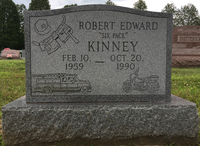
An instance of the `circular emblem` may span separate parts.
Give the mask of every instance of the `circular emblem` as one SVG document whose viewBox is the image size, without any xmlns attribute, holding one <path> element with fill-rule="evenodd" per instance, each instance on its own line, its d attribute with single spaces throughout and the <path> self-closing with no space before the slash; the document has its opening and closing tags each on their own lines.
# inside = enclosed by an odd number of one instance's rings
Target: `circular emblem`
<svg viewBox="0 0 200 146">
<path fill-rule="evenodd" d="M 47 20 L 43 19 L 39 19 L 35 24 L 34 28 L 36 33 L 41 34 L 39 35 L 43 35 L 46 34 L 50 32 L 51 28 L 48 24 Z"/>
</svg>

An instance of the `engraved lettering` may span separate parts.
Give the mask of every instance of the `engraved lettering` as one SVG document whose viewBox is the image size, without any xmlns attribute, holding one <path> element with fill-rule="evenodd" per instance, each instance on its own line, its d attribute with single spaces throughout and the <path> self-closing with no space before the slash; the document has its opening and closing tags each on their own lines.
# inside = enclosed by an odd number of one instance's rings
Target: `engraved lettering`
<svg viewBox="0 0 200 146">
<path fill-rule="evenodd" d="M 136 45 L 137 47 L 138 42 L 139 41 L 135 42 L 135 44 L 132 42 L 130 42 L 133 48 L 133 53 L 135 50 Z"/>
<path fill-rule="evenodd" d="M 88 20 L 85 24 L 85 28 L 88 30 L 91 29 L 91 24 Z"/>
<path fill-rule="evenodd" d="M 103 22 L 99 22 L 99 30 L 103 30 Z"/>
<path fill-rule="evenodd" d="M 120 29 L 123 30 L 132 30 L 130 29 L 139 30 L 154 30 L 158 29 L 158 23 L 156 22 L 121 22 L 120 25 Z"/>
<path fill-rule="evenodd" d="M 96 30 L 97 28 L 97 23 L 95 22 L 93 22 L 93 30 Z"/>
<path fill-rule="evenodd" d="M 145 25 L 144 27 L 144 23 L 141 23 L 140 29 L 138 30 L 144 29 L 142 30 L 146 30 Z"/>
<path fill-rule="evenodd" d="M 107 46 L 103 41 L 102 43 L 102 52 L 104 52 L 104 47 L 108 52 L 109 50 L 109 42 L 107 42 Z"/>
<path fill-rule="evenodd" d="M 150 26 L 151 26 L 150 22 L 146 22 L 146 30 L 151 30 Z"/>
<path fill-rule="evenodd" d="M 152 30 L 156 30 L 158 27 L 158 23 L 157 22 L 153 22 L 152 25 Z"/>
<path fill-rule="evenodd" d="M 116 48 L 119 52 L 120 48 L 120 42 L 118 40 L 118 44 L 117 46 L 115 42 L 111 42 L 113 43 L 112 48 L 112 52 L 116 52 L 115 51 Z"/>
<path fill-rule="evenodd" d="M 111 28 L 111 30 L 113 30 L 115 22 L 110 22 Z"/>
<path fill-rule="evenodd" d="M 139 23 L 136 23 L 132 22 L 133 28 L 135 29 L 139 29 Z"/>
<path fill-rule="evenodd" d="M 128 42 L 130 41 L 116 41 L 118 42 L 112 41 L 103 42 L 95 41 L 89 41 L 88 44 L 88 52 L 106 52 L 104 51 L 109 52 L 127 52 L 132 51 L 130 52 L 135 52 L 136 49 L 135 49 L 138 43 L 138 41 L 134 42 L 132 41 Z"/>
<path fill-rule="evenodd" d="M 63 61 L 66 59 L 66 55 L 63 55 Z"/>
<path fill-rule="evenodd" d="M 123 52 L 128 52 L 129 50 L 128 48 L 126 51 L 128 41 L 124 41 L 126 42 L 123 42 Z"/>
<path fill-rule="evenodd" d="M 108 33 L 102 33 L 102 38 L 110 38 L 110 34 Z"/>
<path fill-rule="evenodd" d="M 99 52 L 99 47 L 100 49 L 99 45 L 99 42 L 97 42 L 97 52 Z"/>
<path fill-rule="evenodd" d="M 122 30 L 125 30 L 125 22 L 121 22 L 121 23 L 120 27 L 121 25 L 120 29 Z"/>
<path fill-rule="evenodd" d="M 119 62 L 126 61 L 126 57 L 128 56 L 124 55 L 111 55 L 110 58 L 110 60 L 114 62 L 115 61 Z"/>
<path fill-rule="evenodd" d="M 112 38 L 117 38 L 124 39 L 125 38 L 125 34 L 123 33 L 113 33 Z"/>
<path fill-rule="evenodd" d="M 130 30 L 132 27 L 131 23 L 129 22 L 127 22 L 126 25 L 126 30 Z"/>
<path fill-rule="evenodd" d="M 108 28 L 109 24 L 110 23 L 106 22 L 104 24 L 104 30 L 109 30 L 109 26 Z"/>
<path fill-rule="evenodd" d="M 79 29 L 83 29 L 84 31 L 84 26 L 83 28 L 84 23 L 83 22 L 79 22 Z"/>
<path fill-rule="evenodd" d="M 97 21 L 91 22 L 90 21 L 84 22 L 80 21 L 79 24 L 79 29 L 82 30 L 113 30 L 114 28 L 114 26 L 115 22 L 95 22 Z"/>
<path fill-rule="evenodd" d="M 96 41 L 92 41 L 92 44 L 89 40 L 88 45 L 88 51 L 90 52 L 95 52 L 94 48 L 93 47 L 93 46 L 95 42 Z M 91 50 L 92 48 L 92 51 Z"/>
</svg>

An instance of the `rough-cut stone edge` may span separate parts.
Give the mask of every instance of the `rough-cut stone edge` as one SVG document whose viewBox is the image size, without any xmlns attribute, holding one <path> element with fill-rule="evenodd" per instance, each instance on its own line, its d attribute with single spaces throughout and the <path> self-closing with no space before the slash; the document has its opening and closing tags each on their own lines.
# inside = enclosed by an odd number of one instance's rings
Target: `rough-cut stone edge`
<svg viewBox="0 0 200 146">
<path fill-rule="evenodd" d="M 26 59 L 26 97 L 27 102 L 31 103 L 32 102 L 102 102 L 123 101 L 121 102 L 128 101 L 162 101 L 166 102 L 166 101 L 170 102 L 171 100 L 171 59 L 172 37 L 172 14 L 170 13 L 164 13 L 152 12 L 144 11 L 128 8 L 116 6 L 106 5 L 83 5 L 85 6 L 72 7 L 63 9 L 53 10 L 31 11 L 25 11 L 25 20 L 24 18 L 25 24 L 25 37 Z M 31 39 L 30 32 L 30 17 L 45 16 L 55 15 L 69 13 L 78 12 L 82 12 L 87 11 L 113 11 L 134 14 L 148 17 L 163 18 L 167 18 L 167 34 L 166 39 L 167 37 L 166 48 L 166 91 L 164 95 L 139 95 L 141 96 L 133 95 L 120 96 L 116 95 L 92 95 L 88 96 L 83 95 L 79 95 L 79 97 L 75 97 L 74 95 L 50 97 L 36 97 L 31 95 L 31 46 L 30 37 Z"/>
<path fill-rule="evenodd" d="M 200 56 L 186 56 L 188 55 L 182 56 L 178 56 L 178 55 L 176 56 L 172 56 L 172 67 L 177 68 L 199 68 L 200 66 Z"/>
<path fill-rule="evenodd" d="M 195 144 L 198 140 L 199 122 L 198 112 L 195 104 L 178 97 L 172 95 L 172 102 L 160 103 L 151 103 L 147 102 L 141 103 L 130 102 L 120 103 L 63 103 L 47 103 L 27 104 L 24 96 L 2 107 L 2 115 L 3 119 L 2 123 L 3 127 L 3 138 L 6 145 L 45 145 L 43 144 L 49 145 L 57 141 L 68 144 L 68 146 L 75 145 L 80 145 L 89 142 L 88 145 L 92 144 L 96 146 L 102 145 L 106 146 L 117 145 L 126 145 L 130 143 L 134 144 L 145 145 L 145 144 L 164 145 L 173 143 L 183 145 Z M 109 129 L 105 130 L 104 127 L 100 135 L 96 136 L 92 133 L 96 131 L 90 127 L 95 127 L 96 122 L 91 122 L 95 125 L 86 125 L 90 123 L 82 123 L 83 114 L 88 113 L 88 116 L 93 119 L 99 119 L 93 110 L 97 112 L 98 116 L 103 116 L 104 120 L 107 121 L 111 120 L 111 125 L 115 126 L 118 125 L 119 127 L 115 127 L 113 133 Z M 63 117 L 58 118 L 59 112 L 69 113 L 75 117 L 69 117 L 64 120 L 70 119 L 73 127 L 69 133 L 70 127 L 63 131 L 62 128 L 55 130 L 56 123 L 67 124 L 61 120 Z M 148 125 L 145 129 L 138 127 L 134 130 L 135 122 L 141 122 L 139 121 L 135 121 L 131 125 L 129 118 L 139 118 L 140 120 L 141 113 L 146 114 L 143 119 L 152 122 L 152 124 L 144 123 L 144 125 Z M 45 124 L 42 120 L 47 117 L 51 119 L 50 120 L 56 122 L 48 125 L 49 121 Z M 45 130 L 55 134 L 53 135 L 41 135 Z M 29 126 L 39 128 L 32 128 L 36 131 L 40 131 L 39 134 L 29 130 Z M 57 113 L 55 116 L 49 117 L 48 113 Z M 108 123 L 101 122 L 102 126 L 108 127 Z M 77 128 L 80 132 L 70 135 L 73 130 L 77 131 Z M 34 119 L 34 114 L 37 118 L 39 112 L 41 119 Z M 170 116 L 165 119 L 158 116 L 166 116 L 164 115 Z M 112 120 L 115 116 L 117 115 L 118 120 Z M 28 126 L 28 133 L 24 132 Z M 66 133 L 59 136 L 59 132 Z M 184 123 L 188 126 L 183 127 L 182 123 Z M 137 117 L 131 114 L 133 111 Z M 155 130 L 149 130 L 149 126 Z M 133 133 L 127 132 L 133 129 Z M 164 114 L 161 114 L 157 111 L 160 111 Z M 130 113 L 125 116 L 124 113 Z M 15 120 L 13 122 L 13 118 L 18 118 Z M 119 122 L 124 124 L 115 124 Z M 159 120 L 155 120 L 156 116 Z M 157 122 L 156 126 L 153 122 Z M 158 113 L 153 115 L 152 113 Z M 41 121 L 42 125 L 39 125 Z M 42 127 L 44 131 L 41 131 Z M 134 131 L 138 131 L 135 134 Z M 108 128 L 112 128 L 112 126 Z M 118 118 L 123 117 L 125 118 Z M 124 132 L 126 133 L 119 133 Z"/>
</svg>

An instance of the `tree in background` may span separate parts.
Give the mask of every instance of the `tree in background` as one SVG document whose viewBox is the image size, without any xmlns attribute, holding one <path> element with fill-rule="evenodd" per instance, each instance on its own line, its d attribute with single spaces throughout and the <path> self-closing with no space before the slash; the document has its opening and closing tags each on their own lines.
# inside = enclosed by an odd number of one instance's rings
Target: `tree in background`
<svg viewBox="0 0 200 146">
<path fill-rule="evenodd" d="M 139 1 L 135 2 L 133 6 L 135 6 L 132 8 L 142 10 L 146 10 L 147 8 L 146 2 L 142 0 L 137 0 Z"/>
<path fill-rule="evenodd" d="M 167 4 L 162 11 L 162 12 L 166 12 L 173 13 L 173 25 L 175 26 L 192 25 L 200 25 L 200 20 L 199 16 L 198 11 L 194 5 L 193 4 L 189 4 L 184 6 L 179 9 L 177 9 L 173 3 L 171 4 Z"/>
<path fill-rule="evenodd" d="M 23 4 L 19 5 L 19 4 L 16 5 L 17 9 L 18 13 L 19 13 L 20 27 L 20 31 L 23 32 L 24 32 L 24 15 L 23 14 L 25 10 L 27 10 L 26 6 Z"/>
<path fill-rule="evenodd" d="M 29 10 L 50 10 L 50 5 L 49 0 L 31 0 L 31 3 L 29 5 Z"/>
<path fill-rule="evenodd" d="M 176 6 L 175 7 L 174 3 L 169 4 L 168 2 L 167 4 L 162 11 L 163 12 L 172 13 L 176 13 L 178 10 Z"/>
<path fill-rule="evenodd" d="M 182 7 L 181 8 L 178 12 L 178 19 L 179 25 L 200 25 L 200 20 L 197 8 L 192 4 L 187 4 L 189 5 L 186 5 Z"/>
<path fill-rule="evenodd" d="M 117 5 L 115 3 L 110 0 L 108 0 L 106 3 L 106 5 Z"/>
<path fill-rule="evenodd" d="M 20 24 L 19 15 L 17 11 L 17 9 L 15 3 L 11 0 L 0 0 L 0 50 L 2 50 L 5 48 L 17 49 L 18 50 L 23 48 L 20 48 Z"/>
<path fill-rule="evenodd" d="M 24 46 L 24 15 L 23 14 L 25 10 L 27 10 L 25 5 L 24 4 L 18 5 L 19 4 L 16 5 L 17 9 L 18 13 L 19 13 L 20 27 L 20 45 L 22 49 L 26 48 Z"/>
<path fill-rule="evenodd" d="M 70 5 L 65 5 L 64 8 L 70 7 L 73 6 L 77 6 L 77 4 L 72 4 Z"/>
<path fill-rule="evenodd" d="M 161 12 L 170 13 L 174 14 L 173 15 L 173 25 L 176 26 L 178 25 L 177 18 L 179 9 L 178 11 L 178 9 L 174 4 L 174 3 L 169 4 L 168 2 L 167 4 Z"/>
</svg>

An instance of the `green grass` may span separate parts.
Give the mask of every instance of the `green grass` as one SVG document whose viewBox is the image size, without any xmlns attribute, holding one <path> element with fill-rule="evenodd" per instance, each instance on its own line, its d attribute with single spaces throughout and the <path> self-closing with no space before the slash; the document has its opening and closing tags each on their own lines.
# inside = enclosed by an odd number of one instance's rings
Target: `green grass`
<svg viewBox="0 0 200 146">
<path fill-rule="evenodd" d="M 25 95 L 25 60 L 0 60 L 0 108 L 4 105 L 10 102 L 15 100 L 24 95 Z M 171 85 L 172 87 L 171 93 L 175 95 L 183 98 L 192 102 L 196 103 L 197 105 L 198 112 L 200 113 L 200 68 L 196 68 L 178 69 L 173 68 L 172 71 L 172 78 L 171 76 L 172 81 Z M 1 124 L 1 120 L 2 114 L 0 110 L 0 146 L 3 145 L 2 139 Z M 200 136 L 200 131 L 199 133 L 199 138 Z M 200 139 L 199 142 L 200 144 Z"/>
<path fill-rule="evenodd" d="M 25 95 L 25 60 L 0 60 L 0 98 L 0 108 L 4 105 L 24 95 Z"/>
<path fill-rule="evenodd" d="M 172 74 L 171 81 L 172 79 L 171 88 L 171 93 L 175 95 L 183 98 L 190 101 L 196 103 L 197 105 L 198 111 L 200 114 L 200 68 L 189 68 L 181 69 L 173 68 L 172 70 Z"/>
</svg>

